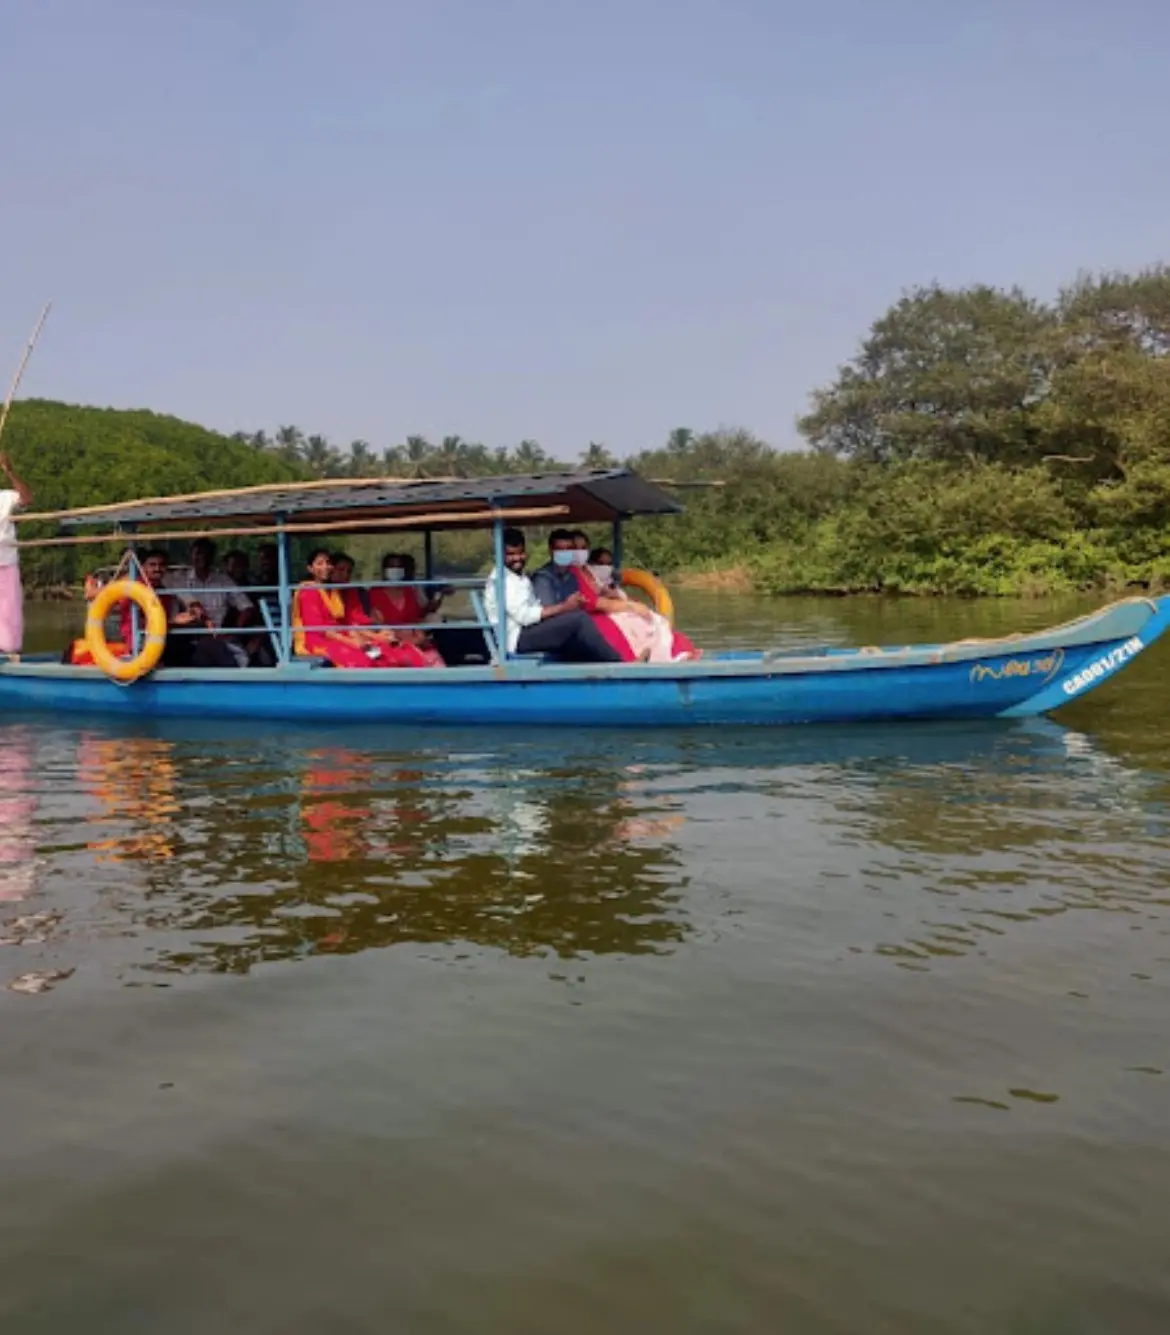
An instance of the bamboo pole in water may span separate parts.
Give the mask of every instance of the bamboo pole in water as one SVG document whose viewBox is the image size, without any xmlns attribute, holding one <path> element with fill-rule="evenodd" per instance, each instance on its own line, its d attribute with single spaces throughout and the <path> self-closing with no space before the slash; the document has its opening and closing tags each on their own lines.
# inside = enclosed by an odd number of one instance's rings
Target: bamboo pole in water
<svg viewBox="0 0 1170 1335">
<path fill-rule="evenodd" d="M 272 536 L 279 534 L 312 534 L 346 530 L 358 533 L 371 530 L 377 531 L 446 525 L 478 524 L 497 521 L 530 521 L 565 517 L 569 512 L 569 506 L 559 505 L 522 509 L 486 510 L 470 512 L 439 512 L 372 520 L 347 519 L 328 523 L 311 523 L 155 532 L 139 534 L 120 532 L 92 535 L 74 535 L 20 541 L 15 545 L 21 549 L 58 546 L 112 544 L 134 545 L 144 541 L 166 542 L 178 539 L 193 540 L 197 538 Z"/>
<path fill-rule="evenodd" d="M 0 437 L 2 437 L 6 422 L 25 370 L 51 309 L 52 301 L 45 305 L 30 337 L 0 413 Z"/>
</svg>

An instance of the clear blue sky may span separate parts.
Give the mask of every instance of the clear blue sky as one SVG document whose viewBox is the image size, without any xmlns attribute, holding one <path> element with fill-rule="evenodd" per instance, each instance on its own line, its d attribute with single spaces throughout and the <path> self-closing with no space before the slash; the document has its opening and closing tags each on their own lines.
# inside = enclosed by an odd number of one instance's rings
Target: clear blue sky
<svg viewBox="0 0 1170 1335">
<path fill-rule="evenodd" d="M 5 9 L 0 75 L 4 151 L 0 190 L 0 372 L 6 379 L 45 297 L 57 303 L 23 392 L 90 403 L 155 407 L 231 431 L 292 422 L 342 442 L 361 436 L 382 447 L 415 432 L 511 444 L 528 435 L 568 458 L 593 438 L 623 453 L 659 441 L 672 426 L 747 425 L 781 446 L 795 442 L 793 419 L 902 288 L 925 281 L 1017 283 L 1046 296 L 1083 269 L 1135 268 L 1170 255 L 1170 2 L 1148 0 L 420 0 L 15 0 Z"/>
</svg>

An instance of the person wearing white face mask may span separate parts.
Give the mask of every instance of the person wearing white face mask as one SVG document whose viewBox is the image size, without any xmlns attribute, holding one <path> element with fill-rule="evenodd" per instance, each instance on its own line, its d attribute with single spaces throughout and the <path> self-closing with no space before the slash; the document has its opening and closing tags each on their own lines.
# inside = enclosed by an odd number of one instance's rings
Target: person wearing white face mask
<svg viewBox="0 0 1170 1335">
<path fill-rule="evenodd" d="M 396 585 L 406 585 L 410 587 L 378 587 L 370 590 L 370 608 L 373 619 L 384 626 L 397 627 L 395 634 L 406 643 L 413 644 L 425 653 L 432 654 L 440 665 L 442 661 L 422 623 L 440 608 L 443 598 L 442 590 L 428 598 L 422 589 L 414 586 L 417 569 L 414 557 L 404 553 L 386 553 L 381 562 L 381 580 Z"/>
<path fill-rule="evenodd" d="M 583 591 L 594 615 L 602 623 L 600 627 L 610 643 L 621 650 L 622 646 L 614 636 L 619 636 L 628 649 L 627 659 L 658 664 L 697 660 L 703 655 L 684 634 L 673 629 L 668 620 L 644 604 L 631 599 L 614 579 L 613 554 L 608 548 L 598 548 L 586 553 L 586 563 L 579 573 Z"/>
</svg>

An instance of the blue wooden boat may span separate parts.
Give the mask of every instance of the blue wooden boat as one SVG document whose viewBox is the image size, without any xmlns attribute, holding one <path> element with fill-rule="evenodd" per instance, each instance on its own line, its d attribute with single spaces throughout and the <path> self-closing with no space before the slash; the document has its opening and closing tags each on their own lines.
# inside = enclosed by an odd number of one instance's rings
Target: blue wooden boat
<svg viewBox="0 0 1170 1335">
<path fill-rule="evenodd" d="M 876 648 L 827 648 L 726 653 L 669 665 L 555 663 L 508 655 L 504 625 L 488 625 L 479 596 L 482 580 L 453 581 L 473 590 L 474 619 L 459 624 L 482 632 L 488 662 L 444 669 L 341 670 L 293 657 L 286 616 L 271 626 L 278 666 L 235 670 L 161 668 L 128 685 L 116 684 L 96 668 L 65 665 L 47 656 L 0 664 L 0 712 L 31 711 L 98 717 L 243 719 L 332 724 L 667 727 L 1023 717 L 1048 713 L 1085 696 L 1126 666 L 1170 627 L 1170 597 L 1134 597 L 1046 631 L 1004 638 Z M 65 536 L 35 542 L 96 541 L 79 535 L 96 524 L 112 542 L 172 540 L 229 531 L 273 537 L 280 549 L 280 606 L 289 607 L 293 540 L 320 533 L 423 533 L 425 546 L 424 583 L 434 583 L 433 540 L 444 529 L 490 526 L 500 570 L 504 525 L 610 523 L 616 565 L 621 565 L 622 523 L 634 515 L 675 514 L 682 508 L 669 492 L 624 470 L 461 481 L 350 481 L 144 501 L 36 517 L 58 520 Z"/>
</svg>

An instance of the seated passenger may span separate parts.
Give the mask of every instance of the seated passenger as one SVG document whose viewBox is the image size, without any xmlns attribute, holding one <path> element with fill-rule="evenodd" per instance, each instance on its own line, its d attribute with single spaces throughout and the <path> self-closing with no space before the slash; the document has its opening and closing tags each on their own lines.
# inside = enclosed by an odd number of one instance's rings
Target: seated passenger
<svg viewBox="0 0 1170 1335">
<path fill-rule="evenodd" d="M 687 637 L 673 628 L 667 618 L 645 604 L 630 597 L 613 578 L 613 555 L 607 548 L 598 548 L 589 554 L 587 535 L 579 531 L 573 534 L 578 545 L 574 554 L 578 559 L 573 570 L 589 610 L 609 643 L 621 653 L 625 661 L 640 661 L 658 664 L 699 660 L 703 655 Z"/>
<path fill-rule="evenodd" d="M 257 550 L 257 567 L 255 575 L 256 592 L 248 595 L 255 608 L 259 630 L 245 645 L 251 665 L 261 667 L 274 667 L 277 661 L 277 649 L 272 634 L 284 625 L 279 592 L 279 553 L 276 543 L 262 543 Z"/>
<path fill-rule="evenodd" d="M 572 531 L 562 528 L 553 530 L 548 539 L 549 560 L 535 571 L 531 579 L 532 586 L 536 597 L 542 606 L 551 606 L 564 602 L 580 590 L 574 575 L 576 542 Z"/>
<path fill-rule="evenodd" d="M 524 534 L 518 529 L 507 529 L 504 534 L 505 590 L 508 653 L 538 653 L 573 662 L 621 662 L 621 655 L 608 644 L 584 608 L 584 600 L 574 581 L 572 590 L 563 600 L 546 604 L 538 596 L 533 581 L 524 573 L 527 557 Z M 484 596 L 486 614 L 493 627 L 498 624 L 497 571 L 493 568 L 486 582 Z"/>
<path fill-rule="evenodd" d="M 437 611 L 443 600 L 442 591 L 429 597 L 422 590 L 413 586 L 417 576 L 415 557 L 404 553 L 387 553 L 382 559 L 382 582 L 387 583 L 403 583 L 411 586 L 396 589 L 383 587 L 370 590 L 371 612 L 382 624 L 391 625 L 398 623 L 420 623 Z"/>
<path fill-rule="evenodd" d="M 327 658 L 334 666 L 354 668 L 387 667 L 425 667 L 430 665 L 416 647 L 402 643 L 389 631 L 371 632 L 365 630 L 368 619 L 351 623 L 346 611 L 346 601 L 341 590 L 329 585 L 333 569 L 331 554 L 325 549 L 318 549 L 311 554 L 307 566 L 308 578 L 299 585 L 293 596 L 292 621 L 295 653 L 300 656 L 317 655 Z"/>
<path fill-rule="evenodd" d="M 440 607 L 443 600 L 442 591 L 427 598 L 422 590 L 414 586 L 417 570 L 413 556 L 401 553 L 387 553 L 382 560 L 382 578 L 383 582 L 404 583 L 411 586 L 398 588 L 379 587 L 369 591 L 370 611 L 375 623 L 394 628 L 403 641 L 414 645 L 426 655 L 433 655 L 436 666 L 444 665 L 431 637 L 421 624 Z"/>
<path fill-rule="evenodd" d="M 348 621 L 354 624 L 372 624 L 370 600 L 369 591 L 352 585 L 355 563 L 353 558 L 346 553 L 338 551 L 331 554 L 332 570 L 330 581 L 333 585 L 343 586 L 342 595 Z"/>
<path fill-rule="evenodd" d="M 381 629 L 381 618 L 371 614 L 371 591 L 351 583 L 355 567 L 354 559 L 344 552 L 332 553 L 333 572 L 330 583 L 337 587 L 342 597 L 346 625 L 362 628 L 366 646 L 381 645 L 390 651 L 409 646 L 418 650 L 422 661 L 401 662 L 399 666 L 446 666 L 423 633 L 402 630 L 395 627 Z"/>
<path fill-rule="evenodd" d="M 167 636 L 160 665 L 170 667 L 236 667 L 237 661 L 223 641 L 212 636 Z M 165 550 L 153 549 L 139 558 L 143 579 L 158 595 L 170 628 L 210 627 L 211 623 L 198 603 L 193 603 L 184 611 L 172 594 L 159 592 L 164 588 L 168 562 Z M 128 600 L 118 605 L 119 641 L 108 642 L 108 647 L 117 657 L 130 657 L 134 638 L 134 605 Z M 69 661 L 76 665 L 91 665 L 92 659 L 85 641 L 80 639 L 72 645 Z M 86 577 L 86 600 L 91 602 L 101 586 L 96 578 Z M 139 612 L 139 628 L 144 630 L 144 620 Z"/>
<path fill-rule="evenodd" d="M 93 659 L 85 636 L 73 640 L 66 648 L 61 661 L 66 665 L 89 666 L 93 664 Z M 84 581 L 84 599 L 87 605 L 93 602 L 107 581 L 100 572 L 87 572 Z M 107 649 L 117 657 L 126 657 L 130 653 L 127 645 L 120 641 L 107 641 Z"/>
</svg>

